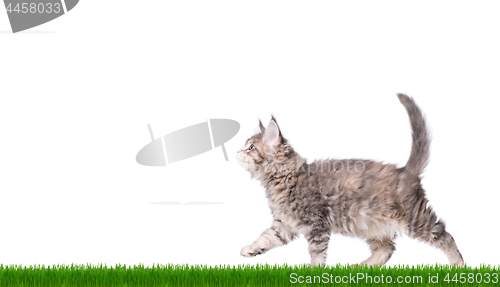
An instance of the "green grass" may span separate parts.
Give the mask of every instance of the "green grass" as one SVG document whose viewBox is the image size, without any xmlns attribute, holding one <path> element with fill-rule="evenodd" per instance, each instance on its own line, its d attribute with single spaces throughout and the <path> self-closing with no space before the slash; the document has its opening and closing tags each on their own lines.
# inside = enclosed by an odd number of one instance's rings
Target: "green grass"
<svg viewBox="0 0 500 287">
<path fill-rule="evenodd" d="M 328 266 L 324 268 L 311 268 L 304 266 L 272 266 L 268 265 L 220 266 L 157 265 L 152 267 L 119 265 L 112 267 L 103 266 L 79 265 L 64 266 L 58 265 L 50 266 L 6 266 L 0 265 L 0 286 L 35 286 L 39 287 L 48 286 L 146 286 L 292 286 L 500 286 L 499 267 L 483 266 L 476 268 L 451 268 L 445 265 L 407 267 L 409 266 L 366 268 L 351 268 L 347 266 Z M 435 280 L 437 275 L 438 284 L 429 283 L 432 275 Z M 399 284 L 395 281 L 399 279 L 413 282 Z M 460 283 L 460 272 L 465 274 L 461 276 L 466 283 Z M 392 283 L 386 283 L 390 276 Z M 444 281 L 448 273 L 448 282 Z M 317 283 L 305 283 L 309 280 Z M 338 281 L 350 281 L 345 284 Z M 480 278 L 482 282 L 478 284 Z"/>
</svg>

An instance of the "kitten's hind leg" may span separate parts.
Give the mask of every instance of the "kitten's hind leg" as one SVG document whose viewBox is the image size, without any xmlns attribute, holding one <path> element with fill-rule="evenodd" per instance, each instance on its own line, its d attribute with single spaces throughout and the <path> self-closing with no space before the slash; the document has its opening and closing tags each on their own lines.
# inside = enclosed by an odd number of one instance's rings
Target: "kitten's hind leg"
<svg viewBox="0 0 500 287">
<path fill-rule="evenodd" d="M 382 265 L 386 263 L 390 258 L 395 250 L 395 246 L 393 238 L 388 238 L 381 239 L 368 239 L 365 241 L 369 244 L 372 255 L 367 259 L 363 261 L 360 265 L 374 266 L 375 265 Z"/>
<path fill-rule="evenodd" d="M 262 234 L 253 244 L 246 246 L 241 250 L 240 255 L 247 257 L 253 257 L 257 255 L 262 254 L 273 248 L 280 246 L 285 245 L 299 236 L 297 233 L 289 229 L 279 220 L 275 220 L 270 228 L 263 232 Z"/>
<path fill-rule="evenodd" d="M 415 234 L 411 234 L 416 238 L 420 240 L 428 243 L 437 248 L 441 249 L 445 254 L 448 258 L 450 265 L 455 265 L 459 267 L 464 266 L 464 261 L 462 256 L 456 244 L 454 239 L 451 234 L 446 231 L 444 223 L 440 219 L 436 223 L 429 225 L 433 227 L 428 230 L 420 230 Z"/>
<path fill-rule="evenodd" d="M 408 218 L 408 234 L 409 236 L 420 240 L 430 244 L 435 247 L 440 249 L 445 253 L 449 260 L 450 265 L 464 266 L 464 261 L 452 236 L 447 232 L 443 221 L 437 219 L 437 216 L 433 210 L 428 204 L 427 199 L 421 194 L 417 201 L 412 204 L 406 204 L 411 207 L 406 211 L 410 215 Z"/>
</svg>

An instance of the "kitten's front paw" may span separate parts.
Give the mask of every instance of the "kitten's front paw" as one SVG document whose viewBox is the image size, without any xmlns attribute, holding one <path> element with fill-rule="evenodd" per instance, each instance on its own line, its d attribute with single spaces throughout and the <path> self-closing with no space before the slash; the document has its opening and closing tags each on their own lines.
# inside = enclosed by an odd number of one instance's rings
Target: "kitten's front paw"
<svg viewBox="0 0 500 287">
<path fill-rule="evenodd" d="M 454 264 L 456 267 L 464 267 L 465 263 L 463 259 Z"/>
<path fill-rule="evenodd" d="M 242 250 L 240 252 L 241 255 L 245 257 L 253 257 L 262 253 L 263 253 L 263 250 L 259 248 L 254 248 L 250 245 L 243 247 Z"/>
</svg>

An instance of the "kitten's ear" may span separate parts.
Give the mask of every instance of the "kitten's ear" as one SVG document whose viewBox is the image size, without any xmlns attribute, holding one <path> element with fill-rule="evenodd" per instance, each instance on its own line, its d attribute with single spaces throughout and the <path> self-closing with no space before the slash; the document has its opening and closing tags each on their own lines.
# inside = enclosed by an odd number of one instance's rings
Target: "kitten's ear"
<svg viewBox="0 0 500 287">
<path fill-rule="evenodd" d="M 273 118 L 269 123 L 269 124 L 264 134 L 263 141 L 265 144 L 273 147 L 279 145 L 281 142 L 281 135 L 280 130 L 277 124 Z"/>
<path fill-rule="evenodd" d="M 261 133 L 264 133 L 265 132 L 265 128 L 262 123 L 260 119 L 259 120 L 259 128 Z"/>
<path fill-rule="evenodd" d="M 273 114 L 271 114 L 271 120 L 275 122 L 277 125 L 277 121 Z"/>
</svg>

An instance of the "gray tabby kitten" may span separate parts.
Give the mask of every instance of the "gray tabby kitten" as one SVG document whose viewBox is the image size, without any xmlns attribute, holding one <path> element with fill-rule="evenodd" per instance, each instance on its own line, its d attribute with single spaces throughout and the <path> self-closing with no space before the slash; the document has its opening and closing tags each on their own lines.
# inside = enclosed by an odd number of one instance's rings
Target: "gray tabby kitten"
<svg viewBox="0 0 500 287">
<path fill-rule="evenodd" d="M 360 264 L 369 266 L 386 264 L 395 250 L 394 239 L 398 233 L 403 233 L 439 248 L 446 254 L 451 265 L 463 266 L 464 262 L 453 238 L 445 229 L 444 221 L 438 219 L 428 202 L 420 181 L 420 175 L 428 163 L 430 139 L 423 114 L 412 98 L 402 94 L 398 94 L 399 99 L 408 112 L 413 133 L 413 140 L 411 154 L 405 167 L 399 168 L 392 164 L 387 164 L 366 160 L 318 160 L 308 164 L 304 158 L 297 154 L 282 134 L 274 117 L 270 121 L 267 129 L 259 122 L 260 133 L 249 138 L 242 149 L 237 152 L 237 161 L 248 170 L 253 177 L 261 181 L 266 193 L 274 220 L 271 227 L 265 231 L 254 243 L 241 249 L 241 256 L 251 257 L 261 254 L 271 249 L 288 243 L 303 234 L 308 242 L 312 266 L 325 266 L 329 241 L 332 232 L 365 239 L 371 249 L 372 255 Z"/>
</svg>

